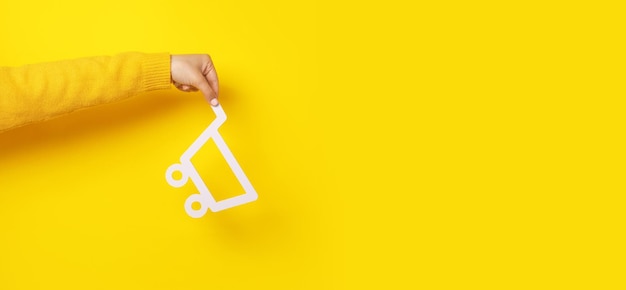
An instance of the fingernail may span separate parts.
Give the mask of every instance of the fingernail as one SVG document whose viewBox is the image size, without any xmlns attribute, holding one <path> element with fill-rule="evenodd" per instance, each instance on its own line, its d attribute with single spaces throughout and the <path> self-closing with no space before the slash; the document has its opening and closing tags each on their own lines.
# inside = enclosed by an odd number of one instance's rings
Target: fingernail
<svg viewBox="0 0 626 290">
<path fill-rule="evenodd" d="M 215 98 L 211 100 L 210 103 L 212 106 L 216 106 L 218 105 L 218 101 L 217 98 Z"/>
</svg>

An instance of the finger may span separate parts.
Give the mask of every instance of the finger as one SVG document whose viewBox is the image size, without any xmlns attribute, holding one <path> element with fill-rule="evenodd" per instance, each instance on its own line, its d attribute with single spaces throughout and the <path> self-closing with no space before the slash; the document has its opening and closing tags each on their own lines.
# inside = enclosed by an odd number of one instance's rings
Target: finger
<svg viewBox="0 0 626 290">
<path fill-rule="evenodd" d="M 198 80 L 197 84 L 195 84 L 195 87 L 199 89 L 203 94 L 206 100 L 213 106 L 217 106 L 218 104 L 217 95 L 206 79 L 203 77 L 199 77 Z"/>
<path fill-rule="evenodd" d="M 215 69 L 214 67 L 210 70 L 209 70 L 205 77 L 211 87 L 216 94 L 216 97 L 218 97 L 219 93 L 219 83 L 217 74 Z"/>
<path fill-rule="evenodd" d="M 182 90 L 186 92 L 195 92 L 199 90 L 193 86 L 189 85 L 183 85 L 179 88 Z"/>
<path fill-rule="evenodd" d="M 180 90 L 186 92 L 194 92 L 198 91 L 198 89 L 190 85 L 181 84 L 175 83 L 175 87 Z"/>
</svg>

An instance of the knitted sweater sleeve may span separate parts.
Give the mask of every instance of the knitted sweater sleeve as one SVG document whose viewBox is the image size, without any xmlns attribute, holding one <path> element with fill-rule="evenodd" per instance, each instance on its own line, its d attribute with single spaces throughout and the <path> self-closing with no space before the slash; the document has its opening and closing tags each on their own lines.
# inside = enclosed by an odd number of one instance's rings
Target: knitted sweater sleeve
<svg viewBox="0 0 626 290">
<path fill-rule="evenodd" d="M 161 89 L 166 89 L 170 87 L 170 55 L 165 53 L 161 54 L 126 53 L 113 56 L 104 56 L 13 67 L 0 67 L 0 132 L 27 124 L 52 118 L 78 109 L 121 100 L 142 92 Z"/>
</svg>

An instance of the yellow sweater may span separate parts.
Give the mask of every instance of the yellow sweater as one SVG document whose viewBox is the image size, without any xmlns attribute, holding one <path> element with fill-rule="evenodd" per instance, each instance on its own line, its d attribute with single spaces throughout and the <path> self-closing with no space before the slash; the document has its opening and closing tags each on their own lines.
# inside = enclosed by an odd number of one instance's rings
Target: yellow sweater
<svg viewBox="0 0 626 290">
<path fill-rule="evenodd" d="M 31 123 L 44 120 L 82 108 L 124 99 L 139 93 L 153 90 L 169 88 L 171 83 L 170 68 L 170 54 L 164 54 L 125 53 L 114 56 L 106 56 L 29 65 L 18 67 L 0 67 L 0 132 Z"/>
</svg>

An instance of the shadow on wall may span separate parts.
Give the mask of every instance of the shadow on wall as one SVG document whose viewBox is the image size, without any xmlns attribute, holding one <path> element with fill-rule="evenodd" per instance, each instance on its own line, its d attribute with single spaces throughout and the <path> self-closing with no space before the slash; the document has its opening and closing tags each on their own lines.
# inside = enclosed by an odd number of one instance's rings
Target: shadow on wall
<svg viewBox="0 0 626 290">
<path fill-rule="evenodd" d="M 0 164 L 11 158 L 17 158 L 54 147 L 63 147 L 70 143 L 80 143 L 101 138 L 115 138 L 117 132 L 129 127 L 141 127 L 140 123 L 147 123 L 180 117 L 181 111 L 193 111 L 199 104 L 208 106 L 200 93 L 184 93 L 172 88 L 171 90 L 156 91 L 140 95 L 120 102 L 84 109 L 50 120 L 25 126 L 0 134 Z M 200 228 L 211 228 L 219 235 L 222 246 L 237 251 L 242 251 L 251 255 L 268 255 L 284 251 L 297 241 L 298 233 L 297 227 L 299 214 L 288 204 L 282 204 L 269 196 L 263 196 L 258 200 L 244 207 L 254 207 L 245 211 L 227 210 L 216 213 L 210 212 L 198 222 L 186 216 L 185 218 L 197 223 Z M 222 86 L 220 88 L 220 101 L 229 108 L 236 108 L 238 100 L 236 89 Z M 270 189 L 261 182 L 254 184 L 257 190 L 264 193 L 281 190 L 279 184 Z M 167 165 L 159 170 L 158 180 L 170 189 L 163 177 Z M 201 230 L 206 234 L 206 238 L 215 239 L 211 231 Z M 182 204 L 174 206 L 182 211 Z M 191 140 L 198 136 L 194 135 L 187 137 Z M 203 129 L 206 123 L 197 124 Z M 185 147 L 189 144 L 185 141 L 181 146 Z M 167 162 L 174 162 L 178 159 L 172 159 Z"/>
<path fill-rule="evenodd" d="M 120 129 L 141 122 L 146 122 L 163 118 L 167 118 L 183 108 L 198 105 L 198 98 L 204 98 L 198 93 L 182 93 L 173 88 L 170 90 L 155 91 L 143 94 L 119 102 L 81 109 L 68 114 L 57 117 L 50 120 L 27 125 L 0 134 L 0 163 L 2 158 L 11 155 L 25 153 L 38 148 L 45 148 L 53 146 L 60 146 L 69 141 L 76 141 L 82 138 L 89 138 L 95 135 L 113 134 Z M 229 99 L 232 91 L 227 87 L 221 86 L 220 91 L 220 99 Z"/>
</svg>

